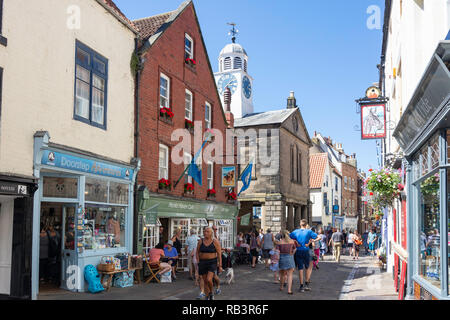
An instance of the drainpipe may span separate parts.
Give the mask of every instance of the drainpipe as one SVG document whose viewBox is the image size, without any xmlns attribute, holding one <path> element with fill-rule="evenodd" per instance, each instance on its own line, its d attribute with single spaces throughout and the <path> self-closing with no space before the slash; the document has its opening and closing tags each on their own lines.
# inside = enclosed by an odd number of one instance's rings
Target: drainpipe
<svg viewBox="0 0 450 320">
<path fill-rule="evenodd" d="M 135 53 L 138 57 L 139 60 L 136 72 L 135 79 L 135 130 L 134 134 L 135 150 L 134 155 L 136 159 L 139 159 L 139 141 L 140 119 L 140 89 L 141 67 L 141 61 L 140 57 L 138 53 L 139 45 L 139 40 L 138 36 L 135 40 Z M 138 214 L 139 207 L 138 206 L 138 195 L 137 197 L 138 189 L 138 178 L 139 172 L 138 172 L 135 179 L 134 188 L 134 204 L 133 239 L 133 251 L 137 254 L 137 245 L 136 236 L 139 232 L 138 227 L 139 227 Z"/>
</svg>

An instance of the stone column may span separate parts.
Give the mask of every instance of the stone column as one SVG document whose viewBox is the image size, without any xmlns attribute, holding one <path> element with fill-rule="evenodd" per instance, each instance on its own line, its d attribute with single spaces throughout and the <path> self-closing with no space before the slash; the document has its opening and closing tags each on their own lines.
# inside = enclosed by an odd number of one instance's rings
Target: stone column
<svg viewBox="0 0 450 320">
<path fill-rule="evenodd" d="M 289 204 L 287 205 L 288 209 L 288 214 L 286 226 L 287 230 L 292 231 L 294 230 L 294 208 L 293 204 Z"/>
<path fill-rule="evenodd" d="M 301 206 L 298 206 L 298 205 L 294 207 L 294 229 L 298 228 L 300 226 L 301 214 Z"/>
<path fill-rule="evenodd" d="M 285 210 L 285 202 L 281 194 L 273 194 L 275 195 L 270 195 L 266 197 L 265 206 L 265 227 L 270 228 L 274 233 L 278 233 L 282 229 L 286 227 Z"/>
</svg>

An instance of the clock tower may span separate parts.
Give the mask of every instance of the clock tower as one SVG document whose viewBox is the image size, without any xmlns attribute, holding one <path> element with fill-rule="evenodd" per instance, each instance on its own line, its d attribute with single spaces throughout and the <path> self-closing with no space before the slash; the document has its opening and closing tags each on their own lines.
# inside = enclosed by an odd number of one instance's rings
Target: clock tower
<svg viewBox="0 0 450 320">
<path fill-rule="evenodd" d="M 235 43 L 237 31 L 234 23 L 230 23 L 234 27 L 230 33 L 232 36 L 232 42 L 224 47 L 219 56 L 219 71 L 214 74 L 220 97 L 223 105 L 224 105 L 224 94 L 226 87 L 229 87 L 232 95 L 231 110 L 235 118 L 241 118 L 248 114 L 253 114 L 253 87 L 252 89 L 253 78 L 247 73 L 248 63 L 248 57 L 246 52 L 240 44 Z"/>
</svg>

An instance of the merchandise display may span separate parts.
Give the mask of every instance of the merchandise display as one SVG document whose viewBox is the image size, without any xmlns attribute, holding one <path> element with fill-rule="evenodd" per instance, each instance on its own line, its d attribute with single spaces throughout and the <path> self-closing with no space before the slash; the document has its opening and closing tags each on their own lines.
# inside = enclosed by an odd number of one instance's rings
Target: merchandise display
<svg viewBox="0 0 450 320">
<path fill-rule="evenodd" d="M 113 286 L 116 287 L 120 288 L 131 287 L 134 285 L 134 275 L 135 271 L 134 270 L 132 271 L 128 271 L 119 273 L 114 275 L 113 282 Z"/>
</svg>

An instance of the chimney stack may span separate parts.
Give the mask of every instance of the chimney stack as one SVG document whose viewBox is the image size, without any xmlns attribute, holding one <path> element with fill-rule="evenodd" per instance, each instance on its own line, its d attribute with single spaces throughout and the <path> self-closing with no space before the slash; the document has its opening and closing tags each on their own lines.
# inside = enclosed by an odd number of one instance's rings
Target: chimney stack
<svg viewBox="0 0 450 320">
<path fill-rule="evenodd" d="M 290 94 L 289 98 L 287 100 L 287 109 L 290 109 L 297 108 L 296 100 L 295 96 L 294 91 L 291 91 Z"/>
</svg>

